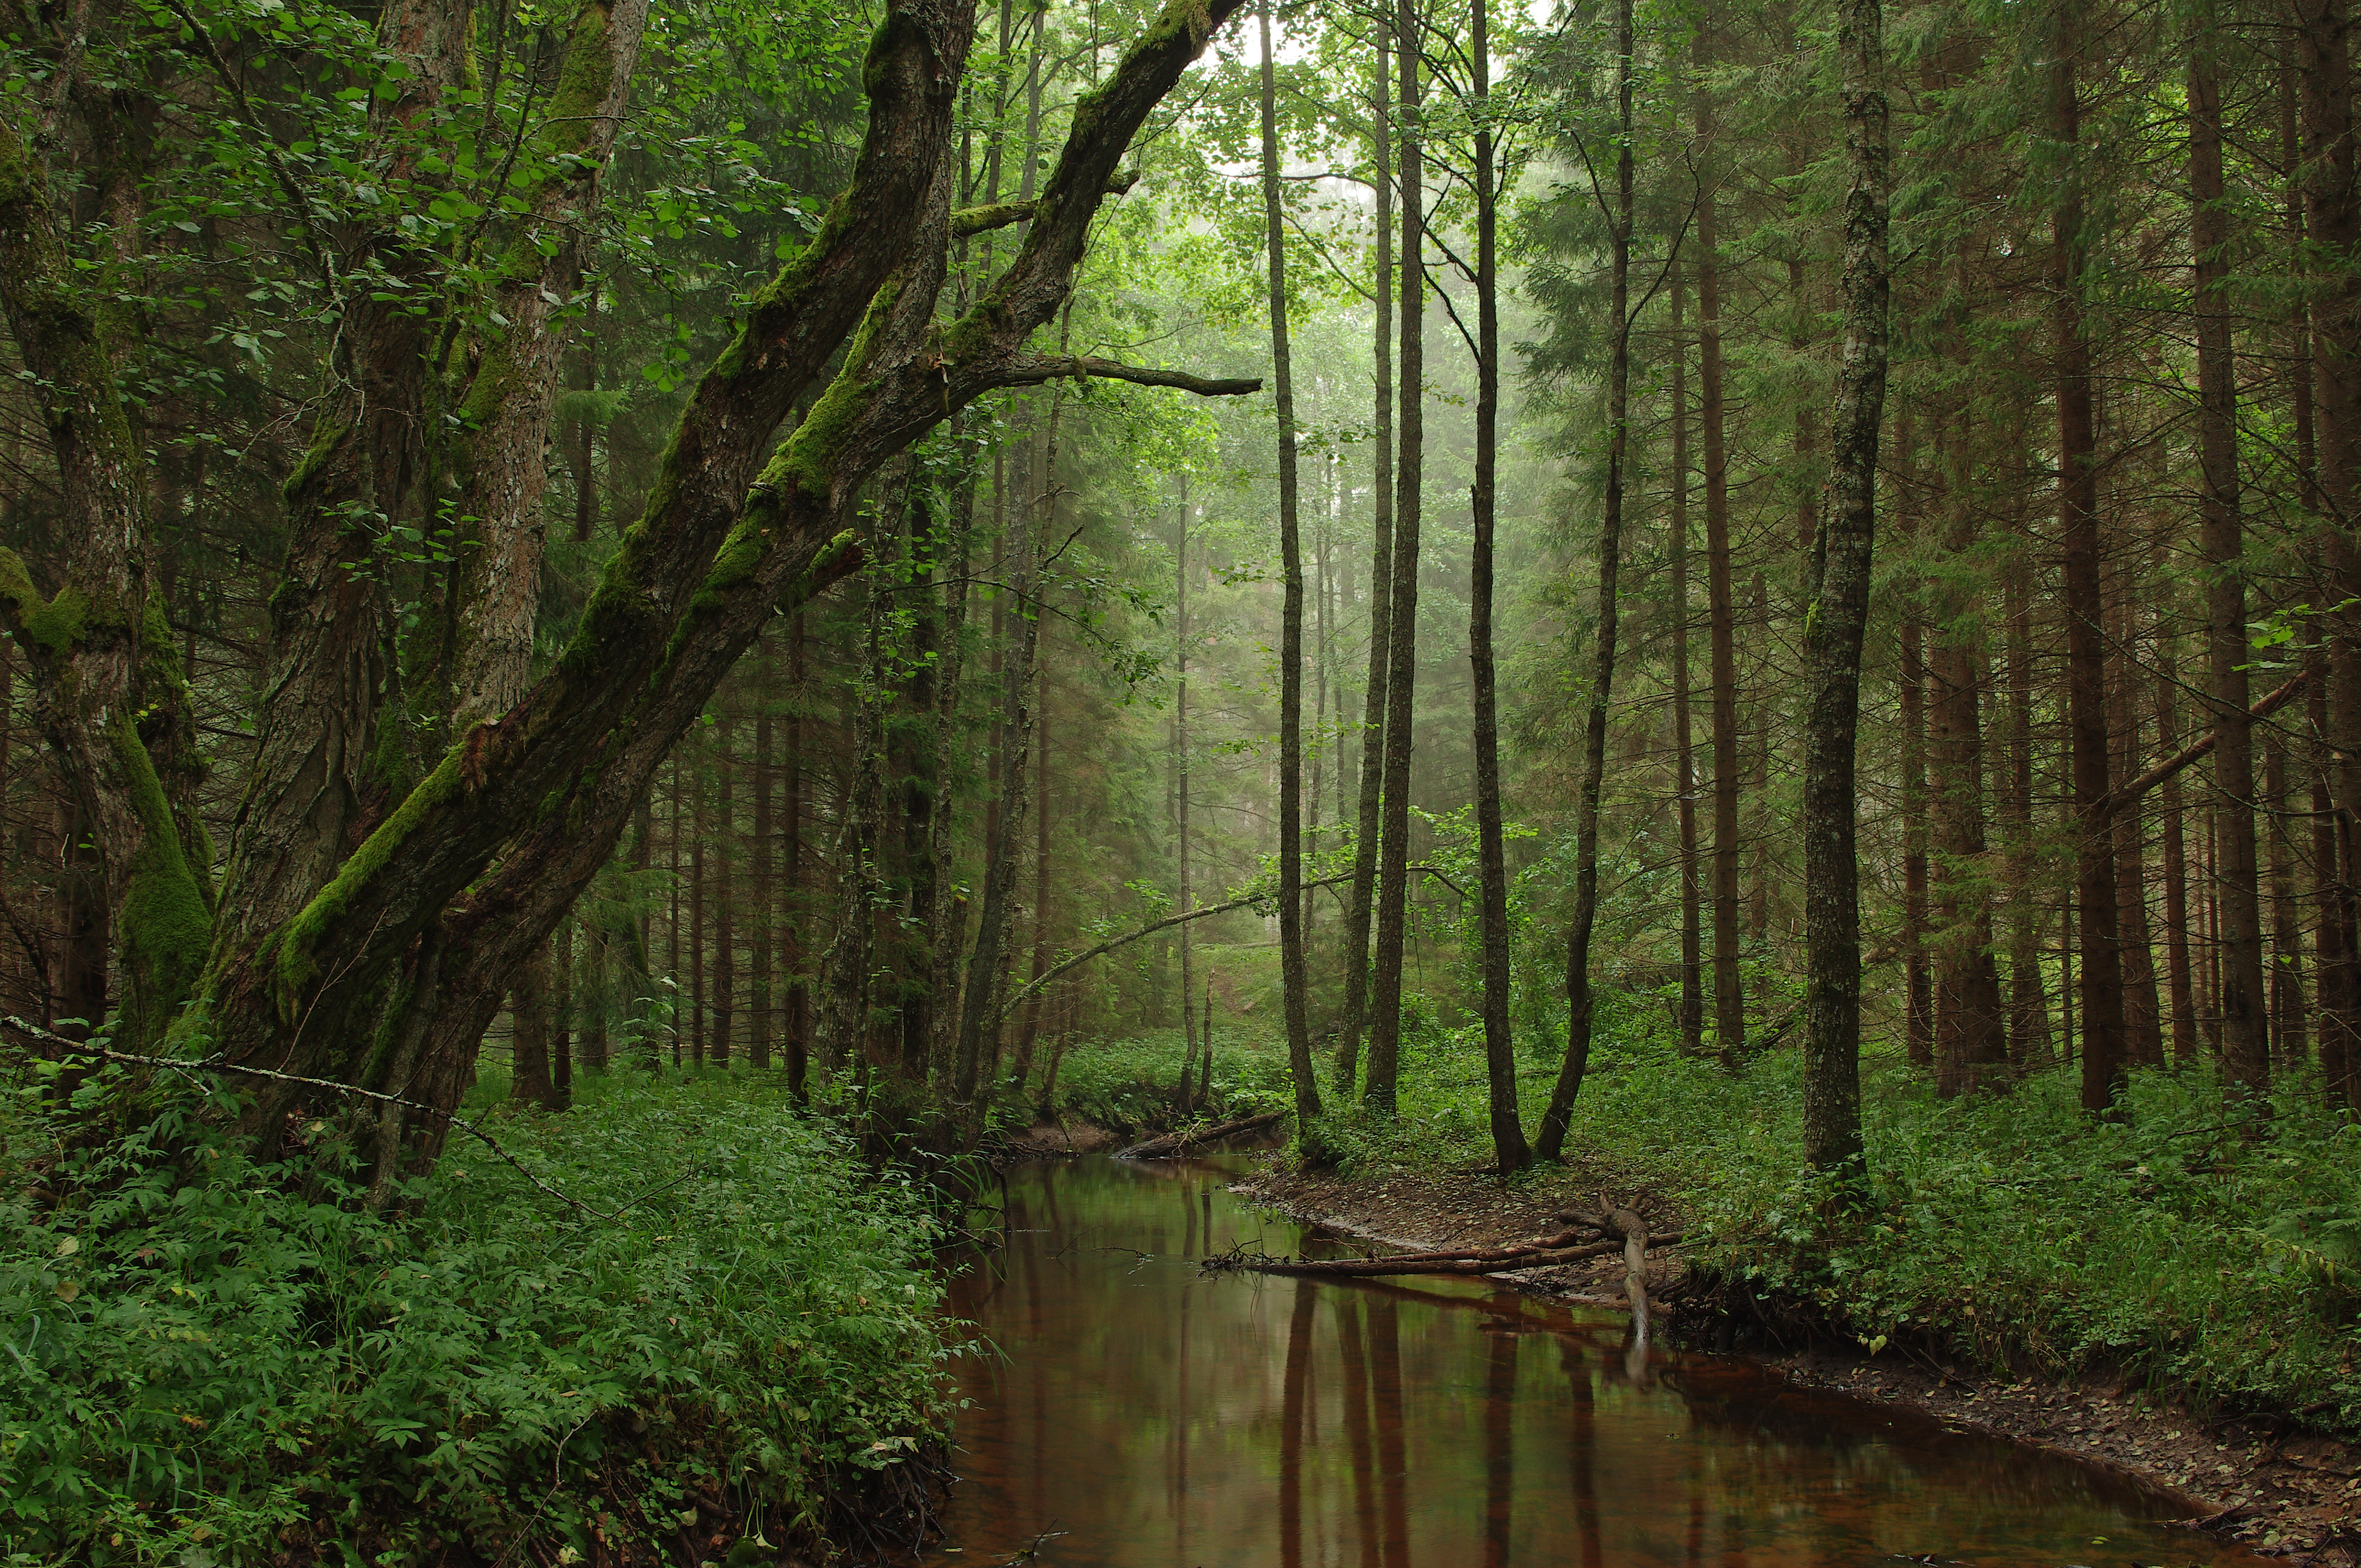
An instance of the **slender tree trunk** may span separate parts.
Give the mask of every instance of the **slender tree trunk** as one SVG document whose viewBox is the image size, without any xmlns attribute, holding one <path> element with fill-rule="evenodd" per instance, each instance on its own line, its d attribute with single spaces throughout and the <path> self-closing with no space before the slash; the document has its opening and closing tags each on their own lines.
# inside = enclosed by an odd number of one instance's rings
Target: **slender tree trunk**
<svg viewBox="0 0 2361 1568">
<path fill-rule="evenodd" d="M 2276 1056 L 2283 1067 L 2301 1069 L 2310 1058 L 2308 1022 L 2305 1010 L 2301 927 L 2290 839 L 2286 742 L 2275 726 L 2264 731 L 2265 802 L 2270 827 L 2268 875 L 2272 909 L 2271 1005 Z"/>
<path fill-rule="evenodd" d="M 1033 938 L 1028 983 L 1039 981 L 1050 962 L 1049 918 L 1051 899 L 1050 773 L 1049 726 L 1046 682 L 1042 687 L 1035 725 L 1038 740 L 1035 792 L 1037 796 L 1035 817 Z M 1020 1091 L 1027 1082 L 1041 1029 L 1046 998 L 1037 990 L 1027 1001 L 1013 1080 Z"/>
<path fill-rule="evenodd" d="M 2215 794 L 2224 807 L 2216 896 L 2221 900 L 2223 985 L 2222 1006 L 2226 1080 L 2258 1096 L 2268 1090 L 2269 1064 L 2257 845 L 2252 808 L 2253 773 L 2246 594 L 2242 578 L 2243 529 L 2237 452 L 2235 367 L 2227 287 L 2229 231 L 2223 168 L 2223 117 L 2218 32 L 2209 15 L 2200 20 L 2190 55 L 2190 169 L 2202 477 L 2201 543 L 2210 571 L 2207 587 L 2210 718 L 2216 740 L 2213 755 Z"/>
<path fill-rule="evenodd" d="M 1815 555 L 1804 650 L 1807 707 L 1803 813 L 1806 960 L 1805 1017 L 1804 1154 L 1815 1169 L 1853 1175 L 1863 1164 L 1858 1065 L 1861 979 L 1855 749 L 1861 659 L 1870 598 L 1879 441 L 1887 367 L 1890 280 L 1887 252 L 1888 140 L 1880 0 L 1845 0 L 1839 14 L 1838 49 L 1843 65 L 1847 148 L 1852 181 L 1845 202 L 1844 345 L 1832 429 L 1827 514 Z"/>
<path fill-rule="evenodd" d="M 2067 705 L 2076 837 L 2076 920 L 2081 943 L 2082 1106 L 2093 1114 L 2113 1114 L 2126 1080 L 2125 1015 L 2110 787 L 2106 663 L 2091 347 L 2081 301 L 2087 258 L 2080 175 L 2067 172 L 2052 218 L 2051 322 L 2059 458 L 2059 534 L 2067 632 Z M 2049 82 L 2051 135 L 2076 158 L 2081 126 L 2076 63 L 2083 47 L 2078 0 L 2059 0 Z"/>
<path fill-rule="evenodd" d="M 551 1076 L 549 1029 L 550 955 L 546 946 L 536 946 L 516 973 L 510 993 L 511 1025 L 511 1069 L 510 1099 L 555 1110 L 555 1094 Z"/>
<path fill-rule="evenodd" d="M 1276 70 L 1270 26 L 1270 0 L 1263 0 L 1260 11 L 1262 172 L 1266 210 L 1268 288 L 1277 422 L 1279 499 L 1283 597 L 1280 666 L 1279 915 L 1284 1019 L 1300 1146 L 1308 1157 L 1319 1147 L 1315 1125 L 1322 1110 L 1311 1042 L 1302 892 L 1302 718 L 1304 584 L 1300 537 L 1297 437 L 1288 310 L 1285 233 L 1276 116 Z M 1210 1082 L 1211 1051 L 1209 1001 L 1207 1072 Z"/>
<path fill-rule="evenodd" d="M 730 1061 L 735 1031 L 737 981 L 735 914 L 736 896 L 733 867 L 738 856 L 733 794 L 735 727 L 733 713 L 726 705 L 719 709 L 712 732 L 715 770 L 715 821 L 712 828 L 715 861 L 712 892 L 715 916 L 709 1056 L 716 1065 L 726 1069 Z"/>
<path fill-rule="evenodd" d="M 2188 883 L 2183 801 L 2180 779 L 2177 774 L 2160 785 L 2167 977 L 2173 1065 L 2185 1069 L 2195 1062 L 2198 1053 L 2198 1032 L 2189 938 Z M 2169 666 L 2159 672 L 2156 685 L 2159 753 L 2173 756 L 2180 745 L 2175 699 L 2176 673 Z"/>
<path fill-rule="evenodd" d="M 1191 515 L 1183 477 L 1176 549 L 1176 699 L 1173 757 L 1177 864 L 1178 908 L 1184 912 L 1194 907 L 1190 811 L 1191 784 L 1188 590 L 1189 585 L 1188 549 Z M 1196 1046 L 1192 927 L 1183 926 L 1178 938 L 1183 1044 L 1184 1048 L 1180 1088 L 1183 1113 L 1191 1109 L 1191 1090 Z"/>
<path fill-rule="evenodd" d="M 1381 794 L 1381 820 L 1369 1059 L 1363 1103 L 1377 1115 L 1389 1119 L 1396 1111 L 1403 957 L 1407 930 L 1409 799 L 1414 703 L 1417 616 L 1423 473 L 1423 168 L 1422 144 L 1420 18 L 1414 0 L 1398 0 L 1395 25 L 1399 73 L 1401 237 L 1400 290 L 1400 451 L 1397 470 Z"/>
<path fill-rule="evenodd" d="M 2006 620 L 2005 650 L 2008 692 L 2008 862 L 2011 939 L 2010 990 L 2012 1060 L 2022 1069 L 2047 1063 L 2052 1053 L 2048 1002 L 2042 970 L 2042 926 L 2035 883 L 2034 746 L 2034 678 L 2031 626 L 2031 565 L 2028 521 L 2020 500 L 2015 507 L 2013 551 L 2003 571 Z M 2023 496 L 2023 432 L 2011 431 L 2011 444 L 2019 472 L 2018 496 Z"/>
<path fill-rule="evenodd" d="M 1587 1071 L 1594 1027 L 1594 999 L 1588 969 L 1598 908 L 1599 820 L 1619 629 L 1619 589 L 1629 432 L 1630 334 L 1630 263 L 1634 209 L 1633 107 L 1633 13 L 1631 0 L 1620 0 L 1617 26 L 1618 134 L 1611 245 L 1610 348 L 1607 393 L 1608 468 L 1598 545 L 1594 667 L 1585 727 L 1583 771 L 1577 803 L 1575 909 L 1568 931 L 1565 981 L 1569 1009 L 1565 1053 L 1535 1141 L 1536 1156 L 1554 1162 L 1562 1157 L 1572 1110 Z"/>
<path fill-rule="evenodd" d="M 2163 1032 L 2149 916 L 2146 866 L 2146 798 L 2120 806 L 2114 816 L 2116 880 L 2125 991 L 2126 1051 L 2132 1065 L 2154 1068 L 2163 1064 Z M 2120 777 L 2129 779 L 2141 773 L 2143 756 L 2136 627 L 2131 601 L 2137 597 L 2136 564 L 2127 561 L 2114 577 L 2124 601 L 2111 616 L 2118 655 L 2111 661 L 2110 725 L 2117 739 Z"/>
<path fill-rule="evenodd" d="M 2330 259 L 2312 300 L 2317 483 L 2321 501 L 2323 553 L 2330 566 L 2332 601 L 2349 606 L 2333 618 L 2324 665 L 2328 691 L 2322 733 L 2331 747 L 2327 795 L 2337 815 L 2323 819 L 2335 853 L 2322 858 L 2321 873 L 2329 893 L 2323 908 L 2318 987 L 2323 1015 L 2322 1057 L 2328 1103 L 2351 1110 L 2361 1101 L 2361 950 L 2356 950 L 2352 816 L 2361 806 L 2361 748 L 2348 740 L 2361 733 L 2361 642 L 2349 605 L 2361 585 L 2350 531 L 2361 496 L 2361 281 L 2348 262 L 2361 236 L 2361 205 L 2356 205 L 2350 23 L 2344 0 L 2297 0 L 2295 18 L 2303 89 L 2301 111 L 2309 252 Z"/>
<path fill-rule="evenodd" d="M 757 677 L 752 784 L 751 907 L 748 1051 L 751 1067 L 760 1073 L 771 1068 L 777 1017 L 773 963 L 776 898 L 773 806 L 774 783 L 774 707 L 778 696 L 774 644 L 767 637 L 758 640 L 752 663 Z"/>
<path fill-rule="evenodd" d="M 2005 1034 L 1984 864 L 1986 846 L 1981 691 L 1982 673 L 1980 624 L 1955 579 L 1976 547 L 1976 516 L 1970 485 L 1971 467 L 1964 409 L 1958 425 L 1938 447 L 1938 461 L 1946 463 L 1947 554 L 1953 569 L 1938 598 L 1931 743 L 1936 844 L 1942 875 L 1937 896 L 1943 926 L 1938 940 L 1939 1034 L 1938 1091 L 1952 1096 L 2000 1087 L 2006 1070 Z"/>
<path fill-rule="evenodd" d="M 550 1047 L 550 1108 L 563 1111 L 570 1106 L 573 1090 L 573 1026 L 575 998 L 575 939 L 573 920 L 562 920 L 552 938 L 552 993 Z"/>
<path fill-rule="evenodd" d="M 805 807 L 803 740 L 807 668 L 804 617 L 799 612 L 792 620 L 789 632 L 788 705 L 785 750 L 784 815 L 781 965 L 785 1004 L 783 1032 L 784 1064 L 790 1095 L 798 1104 L 807 1101 L 811 1039 L 808 977 L 805 970 L 804 923 L 807 916 L 802 833 Z"/>
<path fill-rule="evenodd" d="M 708 998 L 708 966 L 707 954 L 708 883 L 706 872 L 708 849 L 711 837 L 710 806 L 711 789 L 707 768 L 697 764 L 690 769 L 691 792 L 687 976 L 689 980 L 688 1037 L 690 1062 L 700 1069 L 707 1061 L 710 1014 Z"/>
<path fill-rule="evenodd" d="M 1686 279 L 1677 257 L 1673 263 L 1672 293 L 1673 358 L 1670 392 L 1672 411 L 1672 478 L 1669 550 L 1673 609 L 1673 687 L 1676 762 L 1676 795 L 1682 891 L 1679 1025 L 1684 1054 L 1703 1055 L 1702 885 L 1696 815 L 1697 773 L 1693 743 L 1689 659 L 1691 609 L 1688 584 L 1689 422 L 1686 382 Z"/>
<path fill-rule="evenodd" d="M 1739 909 L 1740 822 L 1739 814 L 1740 762 L 1727 457 L 1720 279 L 1717 235 L 1718 202 L 1711 165 L 1699 177 L 1697 216 L 1699 320 L 1700 429 L 1706 520 L 1714 784 L 1713 811 L 1712 941 L 1717 1047 L 1724 1067 L 1735 1069 L 1744 1047 L 1745 1024 Z M 1696 106 L 1698 141 L 1710 148 L 1716 126 L 1708 89 L 1700 84 Z M 1711 24 L 1700 27 L 1695 47 L 1700 82 L 1708 70 Z"/>
<path fill-rule="evenodd" d="M 1503 1177 L 1524 1168 L 1531 1157 L 1521 1122 L 1510 1015 L 1510 944 L 1497 706 L 1493 620 L 1499 393 L 1495 137 L 1490 121 L 1488 18 L 1485 0 L 1474 0 L 1471 45 L 1477 206 L 1477 377 L 1469 630 L 1479 852 L 1484 1028 L 1489 1120 L 1497 1170 Z"/>
<path fill-rule="evenodd" d="M 1902 938 L 1905 981 L 1905 1058 L 1914 1067 L 1931 1073 L 1935 1066 L 1935 1003 L 1927 942 L 1930 889 L 1926 701 L 1928 682 L 1923 650 L 1923 583 L 1913 581 L 1904 589 L 1899 613 L 1899 703 L 1903 813 L 1903 883 Z M 1901 466 L 1915 478 L 1913 428 L 1905 414 L 1899 432 Z M 1916 532 L 1915 504 L 1907 489 L 1896 507 L 1905 538 Z"/>
<path fill-rule="evenodd" d="M 1395 440 L 1393 372 L 1393 137 L 1386 33 L 1381 20 L 1375 25 L 1377 56 L 1372 109 L 1376 203 L 1373 484 L 1373 533 L 1370 555 L 1368 663 L 1360 735 L 1354 865 L 1343 959 L 1344 1003 L 1336 1070 L 1338 1091 L 1349 1101 L 1356 1091 L 1369 980 L 1369 942 L 1382 830 L 1381 811 L 1391 617 Z"/>
</svg>

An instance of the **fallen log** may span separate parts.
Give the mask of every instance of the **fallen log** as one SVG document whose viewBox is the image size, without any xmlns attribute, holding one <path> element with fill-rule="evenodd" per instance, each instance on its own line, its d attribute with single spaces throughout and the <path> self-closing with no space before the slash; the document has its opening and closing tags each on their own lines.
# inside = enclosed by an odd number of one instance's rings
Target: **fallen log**
<svg viewBox="0 0 2361 1568">
<path fill-rule="evenodd" d="M 1203 1260 L 1203 1267 L 1217 1271 L 1241 1270 L 1305 1277 L 1367 1277 L 1414 1275 L 1470 1276 L 1547 1266 L 1624 1252 L 1628 1256 L 1631 1240 L 1603 1224 L 1592 1224 L 1533 1242 L 1503 1246 L 1401 1253 L 1363 1257 L 1323 1259 L 1271 1256 L 1237 1251 Z M 1643 1247 L 1676 1245 L 1682 1238 L 1677 1231 L 1647 1239 L 1642 1226 Z M 1610 1239 L 1582 1243 L 1583 1231 L 1608 1231 Z"/>
<path fill-rule="evenodd" d="M 1115 1157 L 1131 1159 L 1170 1158 L 1179 1157 L 1193 1147 L 1273 1126 L 1287 1119 L 1289 1113 L 1281 1111 L 1261 1113 L 1201 1128 L 1188 1129 L 1149 1139 L 1119 1151 Z"/>
<path fill-rule="evenodd" d="M 1609 1226 L 1621 1236 L 1626 1270 L 1625 1288 L 1632 1313 L 1637 1345 L 1644 1350 L 1650 1335 L 1650 1306 L 1645 1285 L 1645 1255 L 1651 1241 L 1645 1220 L 1631 1210 L 1608 1204 L 1601 1193 L 1601 1202 Z"/>
</svg>

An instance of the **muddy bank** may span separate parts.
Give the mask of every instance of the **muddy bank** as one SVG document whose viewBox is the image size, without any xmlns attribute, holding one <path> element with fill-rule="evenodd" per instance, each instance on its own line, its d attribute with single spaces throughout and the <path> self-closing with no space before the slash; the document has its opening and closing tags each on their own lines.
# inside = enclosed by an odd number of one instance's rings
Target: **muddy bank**
<svg viewBox="0 0 2361 1568">
<path fill-rule="evenodd" d="M 1813 1343 L 1791 1325 L 1737 1322 L 1711 1312 L 1686 1291 L 1686 1269 L 1676 1254 L 1650 1257 L 1650 1291 L 1675 1305 L 1679 1332 L 1701 1348 L 1738 1348 L 1802 1385 L 1917 1408 L 1954 1428 L 2004 1436 L 2121 1471 L 2189 1498 L 2193 1524 L 2306 1568 L 2361 1568 L 2361 1448 L 2328 1438 L 2291 1432 L 2289 1421 L 2272 1413 L 2203 1417 L 2101 1380 L 1992 1377 L 1896 1344 L 1872 1356 L 1850 1343 Z M 1408 1248 L 1492 1245 L 1546 1234 L 1560 1210 L 1594 1203 L 1601 1191 L 1628 1202 L 1635 1194 L 1616 1190 L 1607 1172 L 1577 1167 L 1511 1190 L 1479 1173 L 1432 1172 L 1350 1180 L 1267 1168 L 1235 1190 L 1293 1214 L 1371 1241 Z M 1562 1299 L 1620 1304 L 1621 1260 L 1605 1257 L 1554 1268 L 1504 1274 L 1499 1277 Z M 1673 1229 L 1685 1220 L 1675 1201 L 1649 1197 L 1642 1204 L 1653 1228 Z"/>
</svg>

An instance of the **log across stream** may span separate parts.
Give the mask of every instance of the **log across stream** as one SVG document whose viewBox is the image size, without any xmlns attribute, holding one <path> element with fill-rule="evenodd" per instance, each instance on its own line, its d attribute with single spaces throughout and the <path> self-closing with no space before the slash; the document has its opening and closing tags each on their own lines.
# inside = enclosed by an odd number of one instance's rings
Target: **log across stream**
<svg viewBox="0 0 2361 1568">
<path fill-rule="evenodd" d="M 1929 1418 L 1791 1386 L 1744 1360 L 1631 1346 L 1628 1313 L 1539 1302 L 1481 1278 L 1337 1279 L 1202 1271 L 1197 1259 L 1234 1248 L 1318 1255 L 1302 1227 L 1233 1198 L 1218 1163 L 1093 1160 L 1013 1170 L 998 1241 L 961 1255 L 951 1307 L 998 1347 L 958 1364 L 964 1398 L 945 1535 L 921 1556 L 947 1563 L 1038 1563 L 1045 1568 L 1628 1568 L 1658 1563 L 1788 1568 L 1915 1561 L 2048 1568 L 2261 1564 L 2265 1560 L 2169 1524 L 2188 1508 L 2172 1497 L 2035 1448 L 1946 1430 Z"/>
</svg>

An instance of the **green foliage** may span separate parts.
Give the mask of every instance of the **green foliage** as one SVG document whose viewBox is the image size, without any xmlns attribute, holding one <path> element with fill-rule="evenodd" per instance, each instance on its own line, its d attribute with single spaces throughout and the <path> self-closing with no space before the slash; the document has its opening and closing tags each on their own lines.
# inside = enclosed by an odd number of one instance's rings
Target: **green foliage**
<svg viewBox="0 0 2361 1568">
<path fill-rule="evenodd" d="M 787 1529 L 812 1529 L 829 1494 L 905 1459 L 939 1435 L 938 1286 L 919 1266 L 934 1225 L 906 1184 L 865 1180 L 837 1134 L 791 1110 L 782 1094 L 714 1076 L 648 1091 L 636 1075 L 589 1081 L 567 1118 L 494 1114 L 498 1137 L 548 1184 L 615 1219 L 598 1219 L 533 1188 L 479 1145 L 458 1139 L 408 1218 L 368 1213 L 334 1168 L 337 1133 L 320 1124 L 298 1165 L 258 1166 L 197 1120 L 194 1098 L 181 1091 L 115 1142 L 60 1152 L 45 1120 L 13 1124 L 7 1204 L 0 1209 L 0 1310 L 8 1354 L 0 1365 L 0 1532 L 23 1563 L 258 1563 L 308 1539 L 322 1561 L 407 1560 L 444 1538 L 589 1552 L 592 1531 L 674 1537 L 692 1491 L 721 1491 Z"/>
<path fill-rule="evenodd" d="M 1179 1029 L 1148 1031 L 1132 1038 L 1093 1042 L 1070 1047 L 1059 1065 L 1053 1112 L 1123 1133 L 1177 1125 L 1178 1094 L 1185 1047 Z M 1290 1105 L 1293 1100 L 1283 1041 L 1216 1025 L 1212 1092 L 1200 1113 L 1207 1117 L 1241 1116 Z"/>
<path fill-rule="evenodd" d="M 1677 1195 L 1692 1211 L 1692 1256 L 1729 1303 L 1796 1314 L 1874 1347 L 1905 1341 L 1983 1366 L 2030 1365 L 2049 1373 L 2105 1368 L 2206 1405 L 2312 1410 L 2315 1420 L 2351 1425 L 2361 1409 L 2361 1127 L 2323 1110 L 2309 1075 L 2290 1075 L 2267 1118 L 2226 1109 L 2222 1086 L 2210 1072 L 2137 1074 L 2125 1123 L 2097 1122 L 2080 1113 L 2072 1071 L 2037 1073 L 2006 1094 L 1944 1102 L 1895 1056 L 1872 1056 L 1863 1069 L 1872 1203 L 1857 1220 L 1833 1203 L 1801 1161 L 1801 1060 L 1792 1048 L 1761 1054 L 1735 1076 L 1679 1052 L 1656 998 L 1609 991 L 1567 1147 L 1586 1177 Z M 1481 1163 L 1488 1152 L 1480 1031 L 1428 1026 L 1406 1036 L 1400 1119 L 1388 1124 L 1333 1114 L 1328 1137 L 1347 1168 L 1359 1173 Z M 1521 1097 L 1529 1127 L 1547 1100 L 1554 1041 L 1521 1038 Z"/>
</svg>

